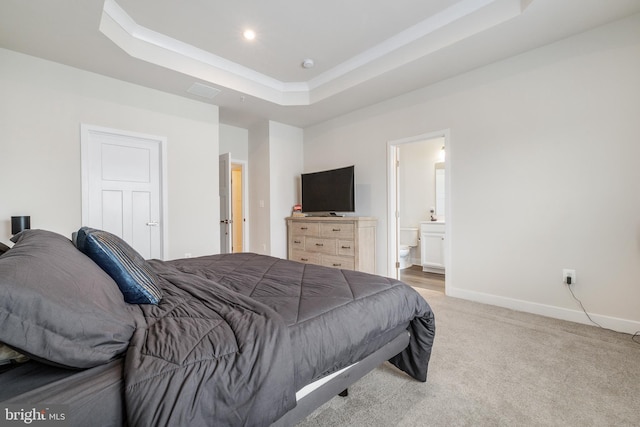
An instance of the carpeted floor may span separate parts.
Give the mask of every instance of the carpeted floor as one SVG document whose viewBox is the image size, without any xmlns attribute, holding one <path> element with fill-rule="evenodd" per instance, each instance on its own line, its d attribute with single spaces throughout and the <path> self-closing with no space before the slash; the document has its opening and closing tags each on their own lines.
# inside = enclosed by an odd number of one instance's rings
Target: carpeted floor
<svg viewBox="0 0 640 427">
<path fill-rule="evenodd" d="M 448 297 L 439 292 L 417 289 L 431 305 L 436 317 L 436 337 L 426 384 L 417 382 L 387 363 L 369 374 L 351 387 L 347 398 L 336 397 L 301 422 L 300 427 L 323 426 L 573 426 L 640 426 L 640 345 L 631 340 L 631 336 L 597 328 Z"/>
</svg>

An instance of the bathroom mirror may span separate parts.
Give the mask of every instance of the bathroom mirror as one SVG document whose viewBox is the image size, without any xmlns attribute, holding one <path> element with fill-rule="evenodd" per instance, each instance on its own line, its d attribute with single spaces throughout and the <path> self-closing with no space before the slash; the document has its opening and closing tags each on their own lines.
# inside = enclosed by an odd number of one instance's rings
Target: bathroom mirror
<svg viewBox="0 0 640 427">
<path fill-rule="evenodd" d="M 445 166 L 444 162 L 440 162 L 435 164 L 435 213 L 437 218 L 441 220 L 445 219 Z"/>
</svg>

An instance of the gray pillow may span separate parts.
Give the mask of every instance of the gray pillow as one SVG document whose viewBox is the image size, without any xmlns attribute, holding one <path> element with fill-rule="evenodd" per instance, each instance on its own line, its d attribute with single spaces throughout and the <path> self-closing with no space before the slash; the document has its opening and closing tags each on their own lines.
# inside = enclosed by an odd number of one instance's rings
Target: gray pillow
<svg viewBox="0 0 640 427">
<path fill-rule="evenodd" d="M 15 245 L 0 258 L 0 341 L 37 360 L 67 367 L 86 368 L 109 362 L 127 349 L 131 336 L 135 330 L 138 307 L 126 304 L 115 282 L 90 259 L 76 249 L 70 240 L 58 234 L 42 230 L 25 230 L 14 237 Z"/>
</svg>

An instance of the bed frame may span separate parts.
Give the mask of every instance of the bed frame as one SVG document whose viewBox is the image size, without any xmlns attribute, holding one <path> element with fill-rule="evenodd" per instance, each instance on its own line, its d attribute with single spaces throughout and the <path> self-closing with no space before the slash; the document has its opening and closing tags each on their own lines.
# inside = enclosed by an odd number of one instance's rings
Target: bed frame
<svg viewBox="0 0 640 427">
<path fill-rule="evenodd" d="M 126 416 L 123 394 L 124 385 L 123 374 L 123 359 L 118 359 L 108 364 L 81 371 L 76 371 L 60 368 L 31 361 L 0 373 L 0 402 L 4 405 L 11 404 L 54 405 L 68 405 L 68 422 L 74 426 L 83 426 L 95 424 L 98 419 L 101 426 L 126 426 Z M 403 350 L 409 344 L 409 333 L 404 331 L 374 353 L 357 363 L 308 385 L 297 393 L 297 406 L 274 423 L 271 427 L 285 427 L 292 426 L 306 417 L 323 404 L 342 392 L 369 372 Z"/>
<path fill-rule="evenodd" d="M 369 372 L 400 352 L 409 344 L 409 333 L 405 331 L 390 342 L 374 353 L 357 363 L 337 373 L 331 378 L 297 401 L 297 406 L 288 412 L 271 426 L 273 427 L 280 427 L 291 426 L 303 419 L 323 404 L 342 392 Z"/>
</svg>

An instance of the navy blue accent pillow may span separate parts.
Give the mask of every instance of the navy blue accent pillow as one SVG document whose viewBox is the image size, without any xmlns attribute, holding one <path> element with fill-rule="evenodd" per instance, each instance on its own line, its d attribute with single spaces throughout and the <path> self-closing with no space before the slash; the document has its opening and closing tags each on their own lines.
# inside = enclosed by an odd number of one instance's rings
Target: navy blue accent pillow
<svg viewBox="0 0 640 427">
<path fill-rule="evenodd" d="M 162 292 L 158 285 L 158 278 L 141 255 L 137 252 L 122 239 L 108 232 L 87 227 L 83 227 L 77 232 L 76 241 L 77 248 L 88 256 L 106 272 L 116 282 L 122 293 L 126 302 L 132 304 L 158 304 L 162 297 Z"/>
</svg>

